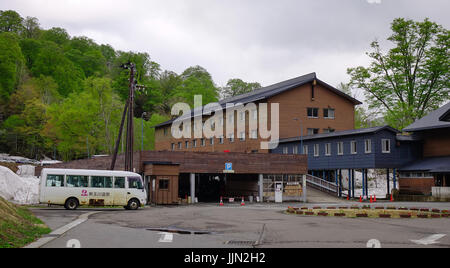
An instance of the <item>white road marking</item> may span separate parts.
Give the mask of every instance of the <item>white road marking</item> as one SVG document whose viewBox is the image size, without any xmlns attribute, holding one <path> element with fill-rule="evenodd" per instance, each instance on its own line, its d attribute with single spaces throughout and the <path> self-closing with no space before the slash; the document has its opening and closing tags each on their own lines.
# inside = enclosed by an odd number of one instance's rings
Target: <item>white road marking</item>
<svg viewBox="0 0 450 268">
<path fill-rule="evenodd" d="M 81 248 L 81 244 L 79 240 L 75 239 L 72 239 L 68 241 L 66 245 L 67 248 Z"/>
<path fill-rule="evenodd" d="M 162 235 L 161 236 L 159 240 L 160 243 L 172 243 L 173 241 L 173 235 L 172 233 L 160 232 L 162 233 L 158 233 Z"/>
<path fill-rule="evenodd" d="M 410 241 L 419 245 L 430 245 L 437 244 L 439 240 L 446 236 L 446 234 L 436 234 L 428 237 L 424 238 L 420 240 L 410 240 Z"/>
<path fill-rule="evenodd" d="M 367 244 L 367 248 L 381 248 L 381 243 L 380 241 L 376 239 L 371 239 L 373 240 L 369 240 Z"/>
</svg>

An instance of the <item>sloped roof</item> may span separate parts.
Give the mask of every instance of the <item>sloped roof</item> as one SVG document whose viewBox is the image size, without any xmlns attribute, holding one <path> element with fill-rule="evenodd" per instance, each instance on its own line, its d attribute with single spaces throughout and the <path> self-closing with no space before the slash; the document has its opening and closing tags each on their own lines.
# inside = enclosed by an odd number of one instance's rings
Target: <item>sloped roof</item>
<svg viewBox="0 0 450 268">
<path fill-rule="evenodd" d="M 399 169 L 399 171 L 403 172 L 418 171 L 423 171 L 433 173 L 449 173 L 450 171 L 450 156 L 446 156 L 448 157 L 440 157 L 426 158 L 419 160 L 418 160 Z"/>
<path fill-rule="evenodd" d="M 435 129 L 444 128 L 450 128 L 450 122 L 442 121 L 446 116 L 444 115 L 448 115 L 450 111 L 450 102 L 448 103 L 442 107 L 432 112 L 428 115 L 419 120 L 418 120 L 409 126 L 404 129 L 404 131 L 409 132 L 413 132 L 418 131 Z"/>
<path fill-rule="evenodd" d="M 298 137 L 293 138 L 281 139 L 279 143 L 283 143 L 296 142 L 301 140 L 302 139 L 304 141 L 320 139 L 330 138 L 346 136 L 359 135 L 367 134 L 376 133 L 383 130 L 388 130 L 392 132 L 397 134 L 401 132 L 389 126 L 382 126 L 380 127 L 374 127 L 370 128 L 360 129 L 341 131 L 331 133 L 327 133 Z"/>
<path fill-rule="evenodd" d="M 245 104 L 262 100 L 267 99 L 274 96 L 282 93 L 289 90 L 294 89 L 306 84 L 311 83 L 316 80 L 318 84 L 320 84 L 338 95 L 347 99 L 356 105 L 362 104 L 361 102 L 339 90 L 322 81 L 318 79 L 316 73 L 312 73 L 284 81 L 270 86 L 261 88 L 248 93 L 237 96 L 232 97 L 219 101 L 219 105 L 224 109 L 226 108 L 226 104 L 231 103 L 237 104 L 238 103 Z M 170 124 L 176 120 L 171 120 L 155 126 L 155 128 L 163 126 Z M 208 111 L 203 111 L 203 114 L 209 114 L 213 111 L 212 109 Z M 197 110 L 192 110 L 190 117 L 194 117 L 195 111 Z M 200 110 L 200 108 L 196 108 L 196 109 Z"/>
</svg>

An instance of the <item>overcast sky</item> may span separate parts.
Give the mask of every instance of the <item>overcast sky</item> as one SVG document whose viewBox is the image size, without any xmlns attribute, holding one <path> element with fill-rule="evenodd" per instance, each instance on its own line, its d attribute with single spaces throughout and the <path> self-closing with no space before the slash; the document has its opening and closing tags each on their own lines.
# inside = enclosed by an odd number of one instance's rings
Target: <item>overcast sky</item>
<svg viewBox="0 0 450 268">
<path fill-rule="evenodd" d="M 368 59 L 365 53 L 370 50 L 370 42 L 376 39 L 381 41 L 386 39 L 390 33 L 390 24 L 394 18 L 401 17 L 422 20 L 427 17 L 447 28 L 450 24 L 450 0 L 156 0 L 0 0 L 0 10 L 12 9 L 18 11 L 23 17 L 30 16 L 39 18 L 42 28 L 63 27 L 73 36 L 86 36 L 101 44 L 110 44 L 117 50 L 146 52 L 165 69 L 180 73 L 190 66 L 201 65 L 211 73 L 215 82 L 220 86 L 224 86 L 229 78 L 240 78 L 249 82 L 259 82 L 265 86 L 315 71 L 321 79 L 335 86 L 341 82 L 348 82 L 349 78 L 346 73 L 346 68 L 368 64 Z"/>
</svg>

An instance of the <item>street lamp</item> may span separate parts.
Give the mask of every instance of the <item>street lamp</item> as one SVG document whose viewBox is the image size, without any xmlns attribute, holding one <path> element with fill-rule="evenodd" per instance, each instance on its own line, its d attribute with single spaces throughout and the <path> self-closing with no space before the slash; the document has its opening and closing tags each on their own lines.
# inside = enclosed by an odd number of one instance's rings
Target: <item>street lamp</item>
<svg viewBox="0 0 450 268">
<path fill-rule="evenodd" d="M 300 136 L 301 146 L 300 144 L 301 148 L 301 152 L 302 156 L 304 154 L 303 139 L 303 125 L 302 121 L 299 118 L 295 118 L 292 120 L 297 121 L 300 123 Z"/>
<path fill-rule="evenodd" d="M 143 112 L 141 116 L 142 122 L 142 142 L 141 151 L 144 151 L 144 116 L 148 115 L 147 114 L 146 112 Z"/>
</svg>

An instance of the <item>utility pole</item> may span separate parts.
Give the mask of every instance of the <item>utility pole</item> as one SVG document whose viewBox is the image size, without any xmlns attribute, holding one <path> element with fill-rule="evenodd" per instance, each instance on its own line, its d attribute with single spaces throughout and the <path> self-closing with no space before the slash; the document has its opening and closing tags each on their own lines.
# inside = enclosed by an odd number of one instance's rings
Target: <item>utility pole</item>
<svg viewBox="0 0 450 268">
<path fill-rule="evenodd" d="M 113 156 L 111 165 L 110 170 L 114 170 L 121 139 L 125 121 L 125 117 L 127 117 L 126 145 L 125 156 L 125 171 L 133 171 L 134 134 L 134 95 L 136 87 L 137 82 L 135 77 L 136 75 L 136 64 L 129 62 L 126 64 L 124 64 L 120 67 L 130 70 L 129 87 L 129 97 L 127 101 L 124 109 L 120 128 L 118 138 L 116 142 L 115 150 Z"/>
</svg>

